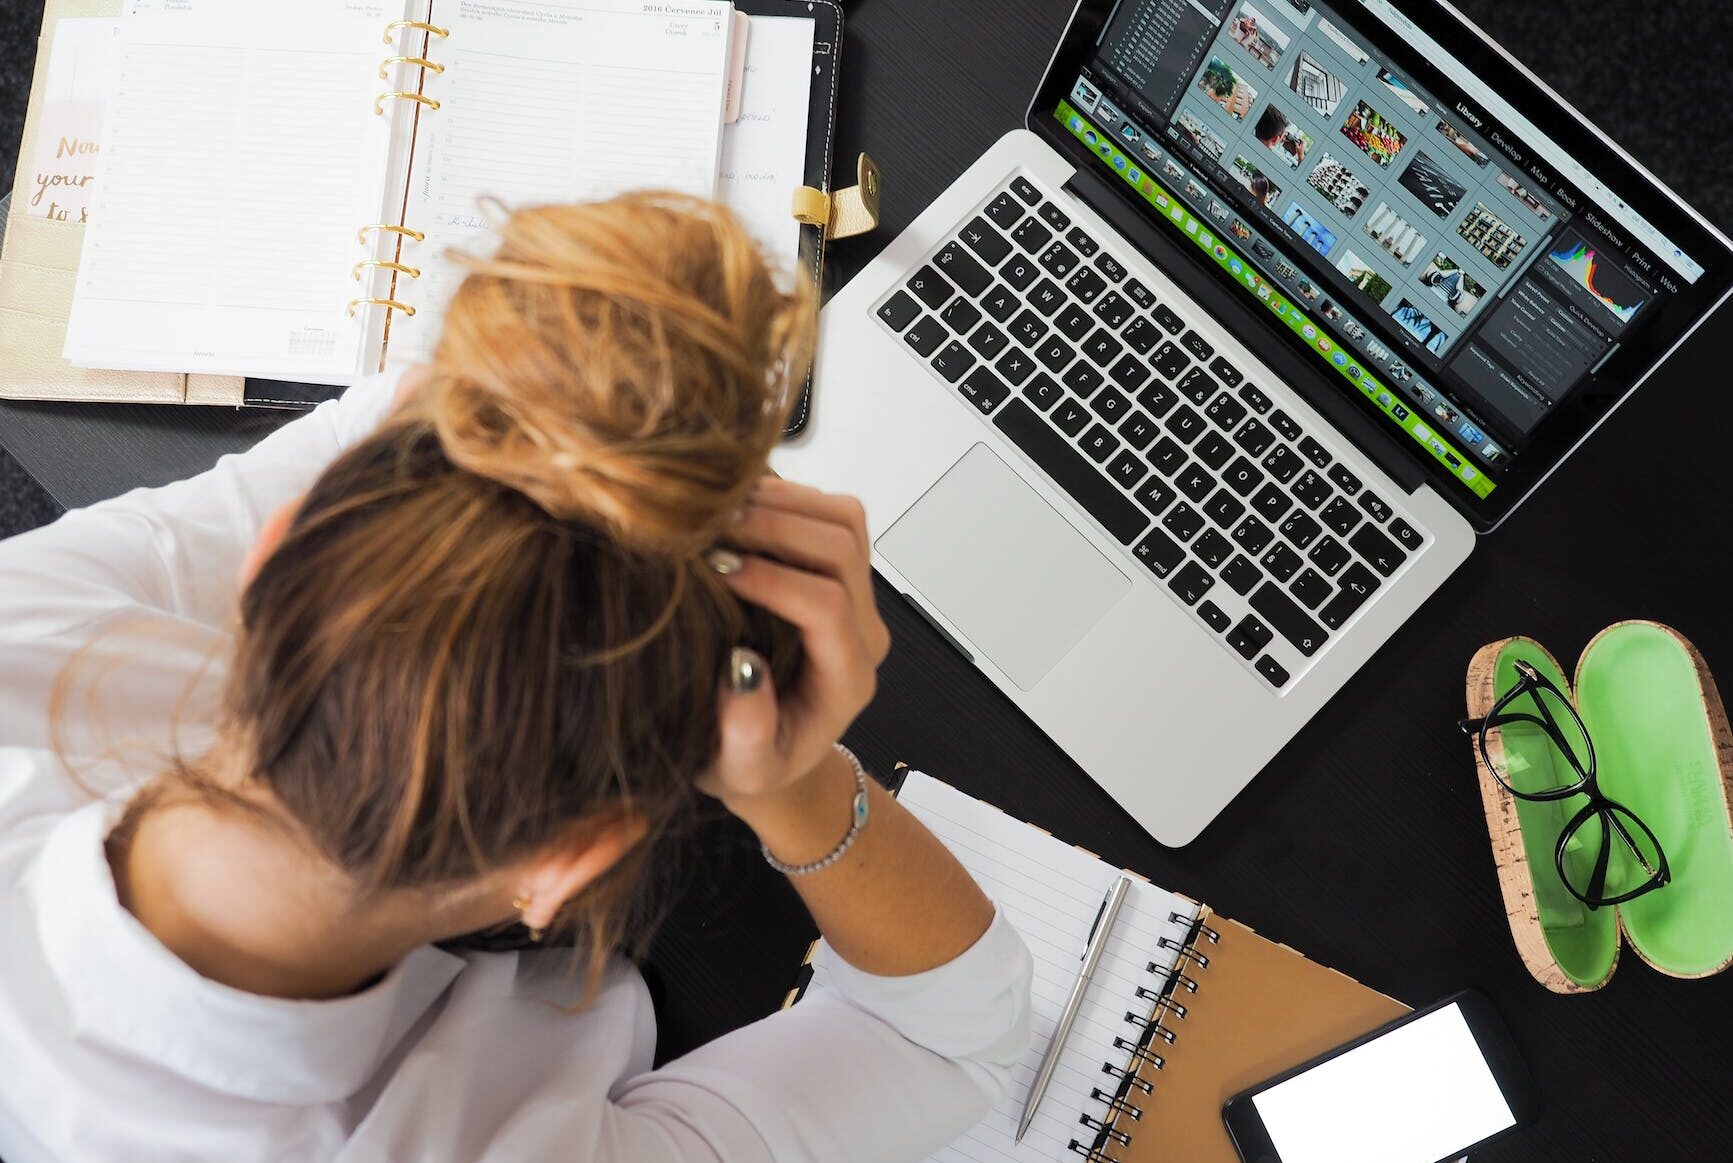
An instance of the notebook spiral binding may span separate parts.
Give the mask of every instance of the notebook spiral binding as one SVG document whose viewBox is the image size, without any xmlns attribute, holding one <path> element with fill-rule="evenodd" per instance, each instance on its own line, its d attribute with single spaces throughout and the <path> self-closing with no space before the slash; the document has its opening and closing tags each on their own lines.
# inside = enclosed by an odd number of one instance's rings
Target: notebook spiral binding
<svg viewBox="0 0 1733 1163">
<path fill-rule="evenodd" d="M 1167 1060 L 1155 1047 L 1175 1044 L 1179 1037 L 1173 1026 L 1186 1019 L 1190 1003 L 1182 1003 L 1174 996 L 1180 991 L 1194 996 L 1200 987 L 1195 972 L 1209 969 L 1210 955 L 1199 950 L 1199 944 L 1213 945 L 1219 942 L 1219 933 L 1208 925 L 1208 909 L 1201 909 L 1195 918 L 1174 911 L 1165 923 L 1174 930 L 1158 939 L 1158 947 L 1177 954 L 1172 971 L 1151 961 L 1146 969 L 1161 979 L 1156 984 L 1137 987 L 1135 998 L 1151 1004 L 1147 1016 L 1128 1009 L 1124 1020 L 1138 1031 L 1133 1037 L 1115 1036 L 1113 1046 L 1127 1055 L 1123 1063 L 1103 1062 L 1102 1073 L 1114 1081 L 1093 1090 L 1090 1098 L 1104 1107 L 1098 1114 L 1082 1113 L 1078 1125 L 1093 1133 L 1069 1142 L 1069 1149 L 1089 1163 L 1120 1163 L 1114 1149 L 1130 1145 L 1133 1132 L 1124 1125 L 1140 1121 L 1144 1111 L 1135 1099 L 1153 1094 L 1153 1085 L 1144 1075 L 1144 1068 L 1163 1070 Z"/>
<path fill-rule="evenodd" d="M 420 48 L 384 57 L 377 72 L 381 80 L 389 80 L 395 67 L 406 66 L 417 71 L 416 87 L 377 94 L 374 105 L 374 115 L 385 116 L 387 102 L 410 102 L 416 105 L 415 116 L 441 109 L 441 103 L 424 92 L 427 74 L 444 74 L 446 66 L 430 58 L 429 53 L 435 41 L 449 38 L 450 30 L 425 21 L 413 20 L 394 20 L 384 27 L 383 44 L 394 47 L 402 32 L 419 33 Z M 385 233 L 397 235 L 391 259 L 367 257 L 352 266 L 352 279 L 359 284 L 380 270 L 390 270 L 391 280 L 388 292 L 381 296 L 358 296 L 350 300 L 346 313 L 353 319 L 359 309 L 376 306 L 412 317 L 416 314 L 416 308 L 399 297 L 399 279 L 419 279 L 421 272 L 419 268 L 402 262 L 404 241 L 424 242 L 425 234 L 401 224 L 377 223 L 360 227 L 357 238 L 361 246 L 368 247 L 370 236 Z"/>
</svg>

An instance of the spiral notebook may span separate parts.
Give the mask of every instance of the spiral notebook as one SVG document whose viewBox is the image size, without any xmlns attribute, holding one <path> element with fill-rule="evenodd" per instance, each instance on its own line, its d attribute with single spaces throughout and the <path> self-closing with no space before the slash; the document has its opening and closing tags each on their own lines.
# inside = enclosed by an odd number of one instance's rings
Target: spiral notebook
<svg viewBox="0 0 1733 1163">
<path fill-rule="evenodd" d="M 717 194 L 726 88 L 734 66 L 735 7 L 722 0 L 487 0 L 296 0 L 127 0 L 102 148 L 105 166 L 87 228 L 64 353 L 75 365 L 342 384 L 381 366 L 387 355 L 423 356 L 437 335 L 439 307 L 462 274 L 443 252 L 464 249 L 488 234 L 483 197 L 506 204 L 594 199 L 632 188 L 672 189 L 708 198 Z"/>
<path fill-rule="evenodd" d="M 1008 1097 L 959 1141 L 932 1157 L 932 1163 L 1030 1163 L 1085 1159 L 1095 1163 L 1236 1163 L 1238 1158 L 1221 1120 L 1222 1103 L 1234 1094 L 1402 1015 L 1407 1007 L 1203 907 L 1138 877 L 1128 895 L 1035 1120 L 1021 1144 L 1013 1139 L 1031 1084 L 1073 983 L 1102 899 L 1122 871 L 929 776 L 910 772 L 897 797 L 955 853 L 1024 938 L 1034 957 L 1034 1037 Z"/>
</svg>

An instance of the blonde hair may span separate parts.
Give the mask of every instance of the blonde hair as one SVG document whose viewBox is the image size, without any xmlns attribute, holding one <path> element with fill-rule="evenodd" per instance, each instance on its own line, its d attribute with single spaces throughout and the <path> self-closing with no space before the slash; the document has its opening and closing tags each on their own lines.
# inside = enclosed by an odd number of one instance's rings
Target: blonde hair
<svg viewBox="0 0 1733 1163">
<path fill-rule="evenodd" d="M 776 683 L 792 683 L 800 658 L 794 629 L 737 599 L 702 562 L 763 473 L 806 371 L 816 313 L 810 290 L 783 288 L 735 216 L 716 205 L 667 194 L 636 194 L 601 203 L 522 209 L 504 222 L 497 254 L 475 262 L 451 305 L 428 379 L 388 422 L 322 472 L 278 545 L 246 588 L 227 700 L 225 739 L 311 842 L 367 891 L 462 882 L 542 849 L 583 820 L 626 811 L 649 821 L 651 837 L 575 904 L 566 919 L 585 934 L 592 971 L 651 915 L 647 873 L 656 841 L 678 834 L 699 799 L 692 782 L 715 754 L 719 687 L 730 650 L 745 643 L 768 655 Z"/>
</svg>

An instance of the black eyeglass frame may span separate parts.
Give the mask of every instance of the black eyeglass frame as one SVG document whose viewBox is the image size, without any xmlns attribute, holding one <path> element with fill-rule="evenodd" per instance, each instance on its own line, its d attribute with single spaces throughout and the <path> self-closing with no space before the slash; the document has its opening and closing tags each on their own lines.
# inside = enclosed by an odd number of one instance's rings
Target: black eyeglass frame
<svg viewBox="0 0 1733 1163">
<path fill-rule="evenodd" d="M 1513 797 L 1532 802 L 1555 802 L 1581 793 L 1588 801 L 1563 827 L 1555 847 L 1554 860 L 1562 885 L 1590 910 L 1630 901 L 1671 883 L 1670 867 L 1663 847 L 1652 829 L 1626 806 L 1601 793 L 1597 778 L 1597 765 L 1592 737 L 1569 698 L 1531 664 L 1517 659 L 1518 682 L 1496 702 L 1484 718 L 1460 720 L 1459 727 L 1474 738 L 1486 768 Z M 1490 757 L 1489 731 L 1514 723 L 1527 723 L 1542 729 L 1580 778 L 1572 784 L 1539 792 L 1522 791 L 1511 784 Z M 1578 890 L 1565 868 L 1568 844 L 1589 820 L 1602 816 L 1601 841 L 1586 893 Z M 1604 892 L 1615 832 L 1649 877 L 1634 889 L 1609 898 Z M 1588 752 L 1586 769 L 1538 691 L 1550 692 L 1570 716 Z M 1622 820 L 1621 814 L 1639 827 L 1653 846 L 1658 866 L 1651 866 Z M 1540 716 L 1521 712 L 1505 713 L 1514 702 L 1529 695 Z"/>
</svg>

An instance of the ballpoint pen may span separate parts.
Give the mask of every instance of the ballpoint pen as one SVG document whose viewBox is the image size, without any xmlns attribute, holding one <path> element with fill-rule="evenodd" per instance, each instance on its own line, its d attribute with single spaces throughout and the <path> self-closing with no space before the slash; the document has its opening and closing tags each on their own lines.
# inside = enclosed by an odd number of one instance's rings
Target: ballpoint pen
<svg viewBox="0 0 1733 1163">
<path fill-rule="evenodd" d="M 1106 897 L 1084 955 L 1077 979 L 1040 1064 L 1017 1130 L 1015 1141 L 1020 1143 L 1033 1120 L 1039 1103 L 1051 1079 L 1065 1041 L 1073 1025 L 1093 974 L 1101 958 L 1115 921 L 1132 882 L 1130 876 L 1122 875 Z"/>
</svg>

